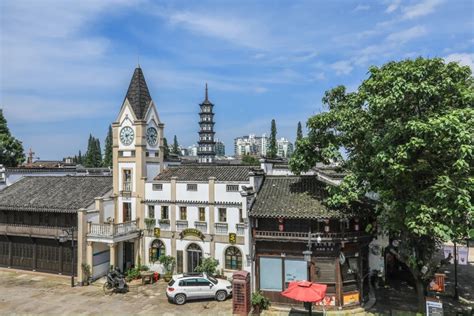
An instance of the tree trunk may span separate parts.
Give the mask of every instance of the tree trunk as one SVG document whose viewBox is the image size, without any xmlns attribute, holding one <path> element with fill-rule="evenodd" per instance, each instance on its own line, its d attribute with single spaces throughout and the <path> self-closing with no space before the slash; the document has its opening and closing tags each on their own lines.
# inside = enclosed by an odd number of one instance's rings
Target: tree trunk
<svg viewBox="0 0 474 316">
<path fill-rule="evenodd" d="M 420 313 L 424 313 L 425 311 L 425 283 L 420 279 L 416 277 L 415 278 L 414 277 L 417 294 L 418 302 L 418 312 Z"/>
</svg>

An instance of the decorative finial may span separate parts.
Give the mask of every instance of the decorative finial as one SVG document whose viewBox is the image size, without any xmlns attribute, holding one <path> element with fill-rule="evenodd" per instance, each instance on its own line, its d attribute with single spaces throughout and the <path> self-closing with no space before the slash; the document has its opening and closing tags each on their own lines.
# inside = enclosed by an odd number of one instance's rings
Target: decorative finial
<svg viewBox="0 0 474 316">
<path fill-rule="evenodd" d="M 208 86 L 206 81 L 205 90 L 205 100 L 208 101 Z"/>
<path fill-rule="evenodd" d="M 141 68 L 140 65 L 139 59 L 139 55 L 137 55 L 137 68 Z"/>
</svg>

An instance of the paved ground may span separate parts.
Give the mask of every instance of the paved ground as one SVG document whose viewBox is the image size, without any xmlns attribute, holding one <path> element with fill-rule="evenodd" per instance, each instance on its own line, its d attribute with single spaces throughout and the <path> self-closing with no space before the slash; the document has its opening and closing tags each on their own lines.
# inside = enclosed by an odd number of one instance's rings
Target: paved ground
<svg viewBox="0 0 474 316">
<path fill-rule="evenodd" d="M 166 316 L 177 315 L 231 315 L 232 304 L 230 299 L 224 302 L 218 302 L 211 300 L 190 302 L 181 306 L 169 303 L 165 294 L 166 283 L 161 280 L 153 285 L 139 286 L 139 283 L 133 282 L 130 286 L 130 292 L 125 294 L 114 294 L 110 296 L 104 295 L 101 284 L 96 281 L 96 285 L 70 288 L 70 278 L 45 274 L 32 273 L 25 271 L 0 269 L 0 315 L 22 314 L 63 315 L 162 315 Z"/>
</svg>

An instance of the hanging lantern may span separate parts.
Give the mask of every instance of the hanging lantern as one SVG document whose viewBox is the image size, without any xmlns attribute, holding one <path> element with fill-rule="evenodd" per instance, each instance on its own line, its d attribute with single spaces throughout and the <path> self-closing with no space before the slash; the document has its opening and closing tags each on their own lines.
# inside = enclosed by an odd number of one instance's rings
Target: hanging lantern
<svg viewBox="0 0 474 316">
<path fill-rule="evenodd" d="M 324 232 L 325 231 L 327 233 L 329 233 L 330 229 L 329 222 L 329 220 L 325 220 Z"/>
<path fill-rule="evenodd" d="M 360 227 L 359 224 L 359 220 L 357 217 L 355 220 L 354 229 L 355 231 L 359 231 Z"/>
<path fill-rule="evenodd" d="M 284 220 L 283 218 L 279 218 L 278 221 L 278 225 L 279 231 L 284 231 Z"/>
</svg>

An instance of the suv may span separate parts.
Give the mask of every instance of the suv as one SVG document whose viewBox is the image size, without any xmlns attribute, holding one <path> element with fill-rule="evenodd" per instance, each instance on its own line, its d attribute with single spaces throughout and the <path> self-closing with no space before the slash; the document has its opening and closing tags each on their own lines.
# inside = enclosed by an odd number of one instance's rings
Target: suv
<svg viewBox="0 0 474 316">
<path fill-rule="evenodd" d="M 173 276 L 173 279 L 168 284 L 166 294 L 169 300 L 179 305 L 185 304 L 187 300 L 207 298 L 214 298 L 218 301 L 222 301 L 226 300 L 228 296 L 232 295 L 232 285 L 229 281 L 215 278 L 204 273 L 192 273 Z"/>
</svg>

